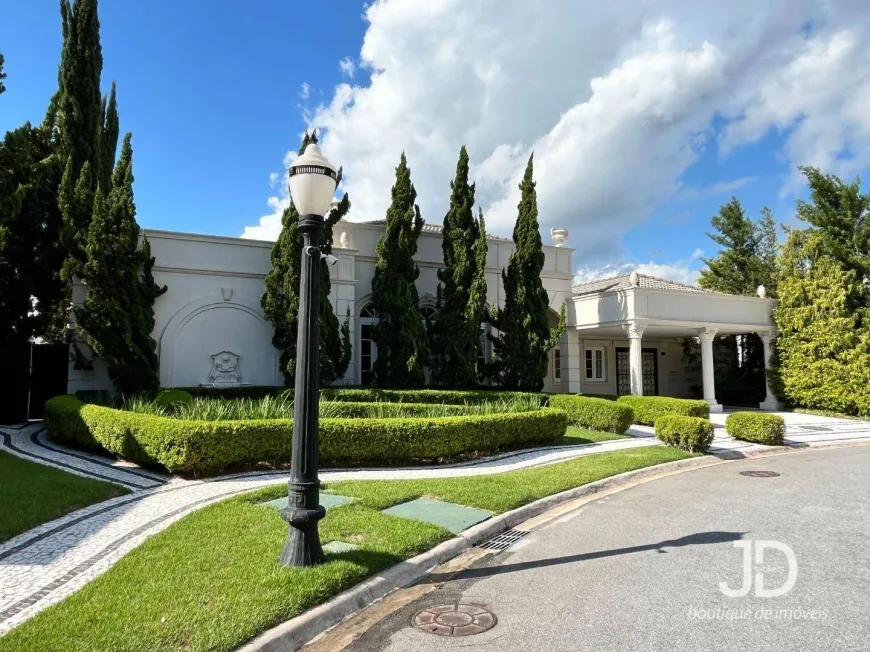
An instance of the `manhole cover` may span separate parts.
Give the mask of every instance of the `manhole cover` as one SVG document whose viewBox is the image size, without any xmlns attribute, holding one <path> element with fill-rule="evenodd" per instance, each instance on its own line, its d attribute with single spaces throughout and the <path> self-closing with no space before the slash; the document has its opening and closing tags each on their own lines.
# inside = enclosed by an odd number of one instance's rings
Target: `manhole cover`
<svg viewBox="0 0 870 652">
<path fill-rule="evenodd" d="M 771 471 L 757 470 L 752 470 L 748 471 L 743 471 L 739 473 L 743 476 L 754 477 L 778 477 L 781 475 L 779 473 Z"/>
<path fill-rule="evenodd" d="M 465 636 L 482 633 L 492 628 L 497 622 L 496 616 L 481 605 L 473 604 L 448 604 L 428 607 L 416 613 L 411 620 L 411 624 L 424 631 L 441 636 Z"/>
</svg>

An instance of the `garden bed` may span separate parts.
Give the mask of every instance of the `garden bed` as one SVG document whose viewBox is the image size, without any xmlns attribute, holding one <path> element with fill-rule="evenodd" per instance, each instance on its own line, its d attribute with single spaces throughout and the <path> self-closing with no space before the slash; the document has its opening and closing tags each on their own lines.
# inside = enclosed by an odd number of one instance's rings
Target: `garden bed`
<svg viewBox="0 0 870 652">
<path fill-rule="evenodd" d="M 71 395 L 52 399 L 46 404 L 45 423 L 51 437 L 60 442 L 97 450 L 102 449 L 145 465 L 160 466 L 174 473 L 216 474 L 230 467 L 262 463 L 285 464 L 290 460 L 293 421 L 288 418 L 220 420 L 194 420 L 83 403 Z M 547 407 L 513 412 L 489 412 L 449 416 L 388 418 L 321 418 L 319 431 L 320 457 L 322 465 L 398 464 L 458 458 L 464 456 L 495 453 L 503 450 L 552 442 L 564 437 L 567 426 L 567 414 L 562 410 Z M 345 408 L 367 416 L 378 407 L 352 406 Z M 441 414 L 446 406 L 431 406 Z M 404 405 L 412 412 L 423 408 Z"/>
</svg>

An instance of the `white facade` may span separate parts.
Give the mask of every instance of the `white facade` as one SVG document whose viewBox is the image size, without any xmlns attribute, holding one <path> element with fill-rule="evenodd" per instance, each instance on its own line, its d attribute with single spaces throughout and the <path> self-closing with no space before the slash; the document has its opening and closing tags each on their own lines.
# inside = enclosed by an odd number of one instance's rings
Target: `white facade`
<svg viewBox="0 0 870 652">
<path fill-rule="evenodd" d="M 283 385 L 278 352 L 272 345 L 273 328 L 264 318 L 260 302 L 270 264 L 271 242 L 153 230 L 146 230 L 156 262 L 153 270 L 156 283 L 167 286 L 167 292 L 156 300 L 154 336 L 160 361 L 160 383 L 162 387 L 195 386 L 208 383 L 214 355 L 229 351 L 236 355 L 242 385 Z M 330 270 L 332 289 L 329 297 L 340 321 L 350 311 L 353 342 L 353 359 L 341 383 L 355 385 L 362 384 L 362 352 L 360 315 L 369 301 L 376 260 L 376 245 L 385 228 L 381 223 L 356 223 L 340 221 L 335 227 L 333 253 L 339 261 Z M 433 305 L 438 283 L 436 271 L 443 266 L 440 227 L 426 225 L 419 237 L 416 259 L 421 271 L 416 285 L 423 305 Z M 573 249 L 545 245 L 545 266 L 541 279 L 550 296 L 550 305 L 556 313 L 571 295 Z M 514 249 L 512 240 L 489 237 L 486 275 L 488 302 L 500 306 L 504 303 L 501 273 Z M 104 368 L 97 364 L 93 371 L 70 369 L 69 391 L 112 388 Z M 560 391 L 551 367 L 546 386 L 547 391 Z M 75 295 L 79 302 L 84 299 L 84 288 L 78 287 Z"/>
<path fill-rule="evenodd" d="M 775 326 L 770 315 L 776 301 L 760 297 L 744 297 L 711 292 L 634 273 L 572 287 L 573 248 L 546 245 L 542 281 L 550 296 L 551 322 L 554 326 L 565 303 L 567 327 L 559 346 L 552 351 L 544 391 L 592 394 L 654 394 L 687 398 L 694 388 L 701 388 L 713 411 L 722 410 L 714 392 L 712 342 L 715 334 L 761 334 L 768 357 Z M 155 301 L 155 330 L 162 387 L 196 386 L 213 382 L 217 354 L 233 365 L 229 377 L 245 385 L 283 385 L 278 352 L 272 345 L 273 328 L 264 318 L 260 302 L 270 264 L 271 242 L 153 230 L 147 230 L 155 262 L 154 279 L 169 290 Z M 353 351 L 352 361 L 340 384 L 362 385 L 377 354 L 372 343 L 363 339 L 374 318 L 366 314 L 376 262 L 376 245 L 384 230 L 383 223 L 340 222 L 334 227 L 336 265 L 331 268 L 331 301 L 339 320 L 350 314 Z M 416 285 L 423 308 L 434 305 L 438 282 L 436 272 L 443 265 L 440 226 L 425 225 L 419 239 L 416 260 L 421 272 Z M 488 303 L 503 306 L 502 271 L 515 247 L 510 239 L 489 237 L 486 272 Z M 93 371 L 70 369 L 69 391 L 112 388 L 104 368 L 98 362 Z M 695 336 L 701 342 L 701 368 L 683 363 L 682 338 Z M 561 229 L 552 233 L 555 242 L 563 243 L 568 233 Z M 770 391 L 762 407 L 776 409 L 776 402 Z M 84 288 L 77 287 L 74 300 L 84 299 Z M 490 358 L 490 345 L 487 341 L 485 355 Z"/>
</svg>

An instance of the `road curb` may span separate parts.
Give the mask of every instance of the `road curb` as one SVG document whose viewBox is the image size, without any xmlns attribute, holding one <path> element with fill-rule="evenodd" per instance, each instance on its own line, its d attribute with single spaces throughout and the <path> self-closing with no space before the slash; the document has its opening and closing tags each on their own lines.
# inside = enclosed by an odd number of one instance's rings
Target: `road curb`
<svg viewBox="0 0 870 652">
<path fill-rule="evenodd" d="M 616 475 L 552 495 L 496 516 L 425 552 L 398 564 L 336 596 L 327 602 L 268 630 L 239 648 L 237 652 L 284 652 L 297 649 L 352 614 L 387 595 L 394 590 L 412 584 L 426 575 L 435 567 L 455 557 L 476 544 L 565 503 L 588 495 L 634 484 L 649 479 L 691 469 L 718 465 L 728 462 L 711 456 L 705 456 L 656 465 Z"/>
</svg>

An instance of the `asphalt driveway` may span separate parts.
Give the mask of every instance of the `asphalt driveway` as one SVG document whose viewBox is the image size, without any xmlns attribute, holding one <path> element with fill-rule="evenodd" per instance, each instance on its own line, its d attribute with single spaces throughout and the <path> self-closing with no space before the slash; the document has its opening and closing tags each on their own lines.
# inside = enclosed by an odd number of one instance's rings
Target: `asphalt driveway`
<svg viewBox="0 0 870 652">
<path fill-rule="evenodd" d="M 870 637 L 870 445 L 794 453 L 732 463 L 659 479 L 598 500 L 535 531 L 504 552 L 491 557 L 374 626 L 347 649 L 403 651 L 450 650 L 469 647 L 481 650 L 611 651 L 754 650 L 869 650 Z M 465 637 L 437 636 L 409 626 L 410 618 L 424 607 L 453 602 L 484 604 L 497 616 L 498 623 L 486 633 Z M 775 471 L 779 477 L 746 477 L 739 472 L 748 470 Z"/>
</svg>

